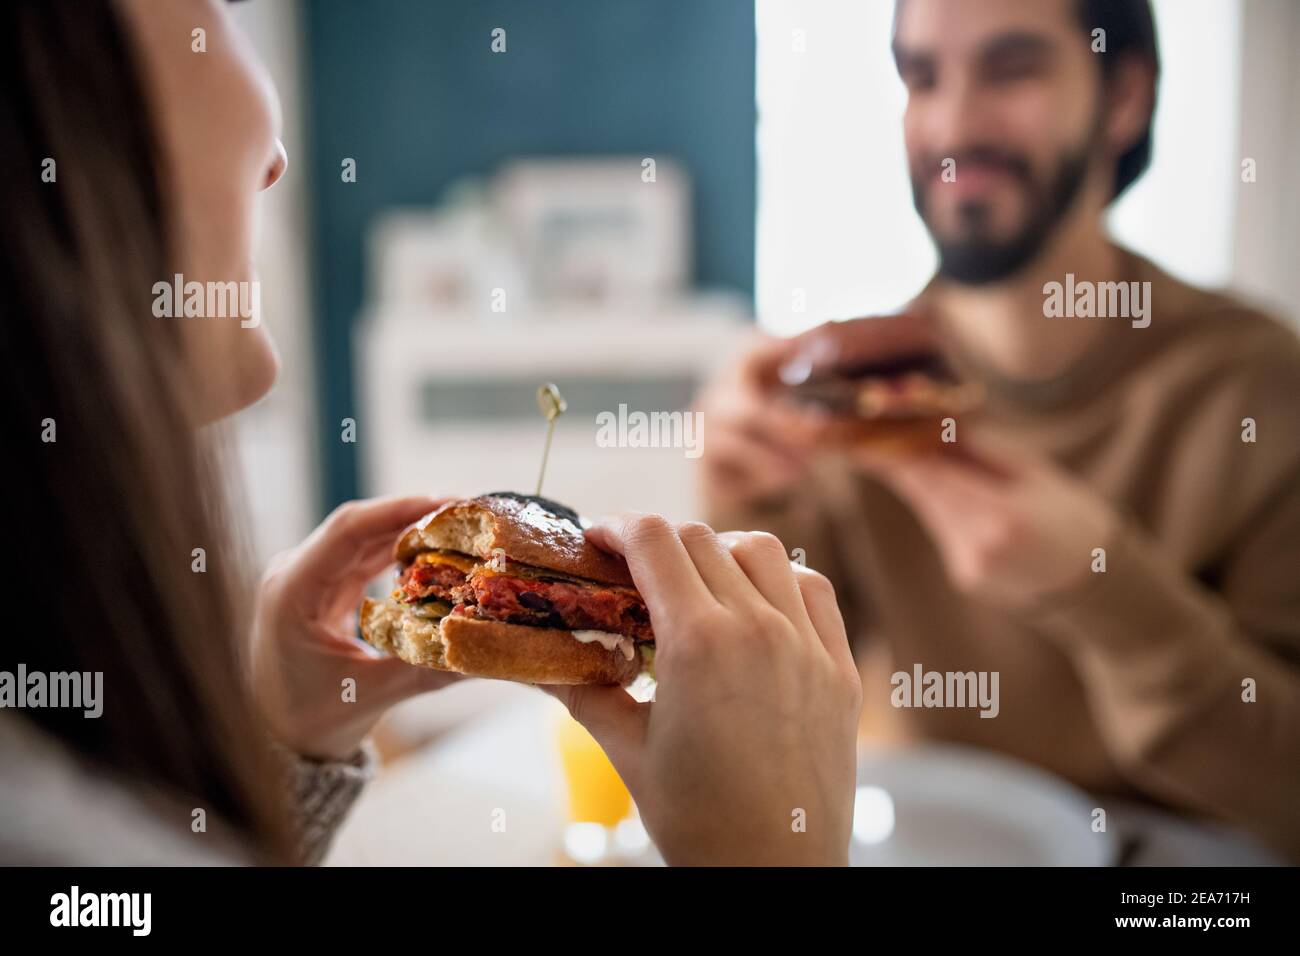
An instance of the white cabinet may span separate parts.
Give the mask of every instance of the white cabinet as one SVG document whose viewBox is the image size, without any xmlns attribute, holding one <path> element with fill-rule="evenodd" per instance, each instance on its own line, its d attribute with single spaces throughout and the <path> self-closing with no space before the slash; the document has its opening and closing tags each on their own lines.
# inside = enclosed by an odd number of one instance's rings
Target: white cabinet
<svg viewBox="0 0 1300 956">
<path fill-rule="evenodd" d="M 372 313 L 357 326 L 357 435 L 363 462 L 362 494 L 396 493 L 471 494 L 497 490 L 534 491 L 545 434 L 545 423 L 536 407 L 535 390 L 543 381 L 557 383 L 570 405 L 556 429 L 543 493 L 590 516 L 627 509 L 657 511 L 682 519 L 695 515 L 693 470 L 701 463 L 683 448 L 599 447 L 596 415 L 627 405 L 628 411 L 667 412 L 685 409 L 703 378 L 731 357 L 752 328 L 734 301 L 708 299 L 639 315 L 573 314 L 485 322 L 417 312 Z"/>
</svg>

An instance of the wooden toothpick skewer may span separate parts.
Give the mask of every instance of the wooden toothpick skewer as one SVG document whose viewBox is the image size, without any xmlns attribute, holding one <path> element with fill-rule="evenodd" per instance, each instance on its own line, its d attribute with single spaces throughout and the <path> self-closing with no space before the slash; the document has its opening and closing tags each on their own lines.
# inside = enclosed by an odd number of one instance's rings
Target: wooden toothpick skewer
<svg viewBox="0 0 1300 956">
<path fill-rule="evenodd" d="M 547 432 L 535 495 L 540 496 L 547 465 L 556 419 L 567 410 L 567 404 L 554 383 L 546 383 L 538 388 L 537 395 L 538 406 L 548 422 Z"/>
</svg>

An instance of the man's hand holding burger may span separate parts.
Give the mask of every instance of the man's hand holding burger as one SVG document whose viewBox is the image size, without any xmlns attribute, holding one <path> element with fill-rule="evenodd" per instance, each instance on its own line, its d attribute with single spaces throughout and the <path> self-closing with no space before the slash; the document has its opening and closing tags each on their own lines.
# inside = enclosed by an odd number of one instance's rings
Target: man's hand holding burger
<svg viewBox="0 0 1300 956">
<path fill-rule="evenodd" d="M 703 466 L 703 495 L 712 510 L 755 506 L 795 491 L 815 454 L 839 454 L 885 483 L 911 507 L 935 542 L 953 582 L 962 590 L 1011 607 L 1031 606 L 1078 581 L 1087 573 L 1093 549 L 1107 545 L 1119 519 L 1110 504 L 1055 464 L 991 442 L 964 418 L 953 445 L 938 441 L 942 412 L 935 412 L 905 435 L 886 415 L 879 424 L 849 425 L 812 405 L 790 401 L 801 393 L 833 398 L 836 375 L 844 370 L 887 367 L 901 358 L 938 350 L 936 323 L 917 311 L 896 316 L 828 322 L 791 339 L 763 339 L 700 398 L 709 428 L 710 449 Z M 884 399 L 909 400 L 906 389 L 893 389 L 881 388 Z M 959 404 L 965 396 L 950 387 L 940 398 Z"/>
<path fill-rule="evenodd" d="M 709 446 L 702 462 L 702 491 L 707 505 L 720 509 L 730 506 L 751 506 L 781 498 L 796 489 L 807 474 L 812 457 L 834 431 L 833 419 L 815 403 L 791 401 L 801 386 L 828 371 L 858 366 L 871 361 L 883 362 L 932 348 L 935 340 L 930 322 L 918 314 L 829 322 L 789 339 L 760 336 L 700 397 L 699 406 L 707 422 Z"/>
</svg>

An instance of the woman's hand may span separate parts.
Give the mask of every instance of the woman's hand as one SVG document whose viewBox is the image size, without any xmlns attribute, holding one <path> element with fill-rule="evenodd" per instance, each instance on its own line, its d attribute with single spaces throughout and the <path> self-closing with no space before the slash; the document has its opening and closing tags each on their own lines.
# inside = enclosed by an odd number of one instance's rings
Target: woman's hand
<svg viewBox="0 0 1300 956">
<path fill-rule="evenodd" d="M 654 704 L 638 704 L 620 688 L 577 687 L 552 690 L 601 744 L 636 800 L 646 827 L 669 864 L 845 864 L 851 830 L 861 687 L 830 582 L 816 572 L 792 566 L 782 544 L 770 534 L 752 533 L 717 534 L 699 522 L 675 527 L 659 516 L 637 515 L 592 528 L 588 537 L 602 547 L 625 555 L 633 577 L 650 610 L 656 637 L 657 692 Z"/>
<path fill-rule="evenodd" d="M 457 678 L 454 674 L 412 666 L 394 658 L 380 657 L 356 639 L 356 612 L 367 584 L 392 561 L 393 543 L 402 529 L 443 502 L 425 496 L 350 502 L 339 507 L 296 549 L 277 556 L 264 577 L 258 595 L 252 653 L 252 677 L 255 698 L 274 735 L 283 743 L 305 756 L 337 759 L 351 755 L 387 708 L 410 696 L 441 687 Z M 356 681 L 352 693 L 345 693 L 345 679 Z"/>
</svg>

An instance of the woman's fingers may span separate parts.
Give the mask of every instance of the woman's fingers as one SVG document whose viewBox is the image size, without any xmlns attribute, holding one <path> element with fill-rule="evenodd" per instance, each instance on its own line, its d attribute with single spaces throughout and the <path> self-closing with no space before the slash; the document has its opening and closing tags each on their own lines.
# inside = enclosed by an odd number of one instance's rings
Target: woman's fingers
<svg viewBox="0 0 1300 956">
<path fill-rule="evenodd" d="M 360 653 L 352 657 L 354 674 L 359 684 L 358 691 L 374 693 L 387 707 L 413 696 L 441 688 L 458 681 L 468 679 L 463 674 L 426 667 L 414 666 L 396 657 L 378 657 Z"/>
<path fill-rule="evenodd" d="M 391 550 L 396 536 L 404 528 L 448 499 L 415 496 L 349 502 L 335 509 L 292 554 L 289 559 L 278 563 L 278 573 L 283 587 L 303 594 L 332 592 L 353 585 L 358 593 L 365 583 L 391 561 Z"/>
<path fill-rule="evenodd" d="M 636 702 L 623 688 L 591 685 L 563 686 L 539 687 L 564 704 L 573 718 L 584 726 L 605 752 L 629 789 L 634 792 L 640 790 L 640 763 L 652 704 Z"/>
<path fill-rule="evenodd" d="M 830 581 L 823 575 L 802 565 L 791 565 L 807 612 L 816 633 L 832 658 L 841 666 L 856 670 L 843 618 Z"/>
<path fill-rule="evenodd" d="M 367 549 L 358 552 L 346 565 L 340 565 L 334 578 L 329 580 L 295 584 L 296 590 L 289 593 L 298 609 L 310 612 L 311 616 L 321 621 L 337 621 L 353 617 L 367 586 L 379 573 L 393 564 L 393 541 L 389 536 L 374 541 Z"/>
<path fill-rule="evenodd" d="M 711 606 L 718 603 L 702 578 L 675 527 L 661 515 L 630 513 L 603 520 L 586 531 L 588 539 L 601 548 L 624 556 L 634 581 L 651 613 L 652 621 L 657 618 L 661 626 L 681 606 Z"/>
<path fill-rule="evenodd" d="M 784 546 L 775 536 L 765 532 L 727 532 L 718 536 L 761 597 L 805 633 L 813 632 L 813 628 Z"/>
<path fill-rule="evenodd" d="M 708 525 L 700 522 L 688 522 L 678 527 L 678 534 L 702 579 L 718 601 L 724 605 L 736 607 L 763 599 L 731 553 L 728 547 Z"/>
</svg>

